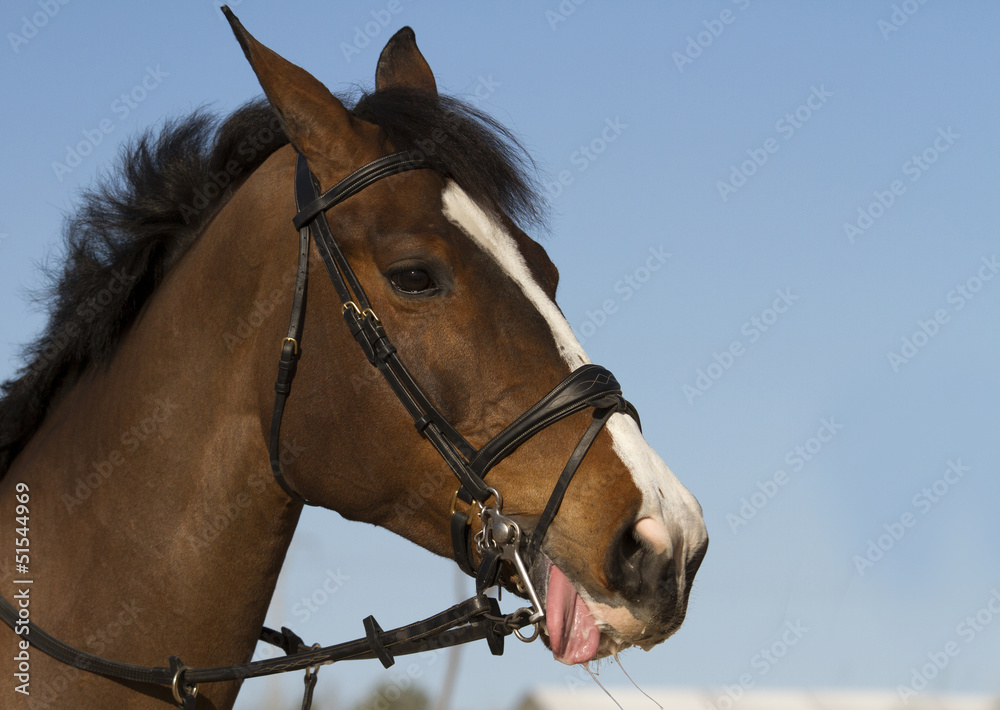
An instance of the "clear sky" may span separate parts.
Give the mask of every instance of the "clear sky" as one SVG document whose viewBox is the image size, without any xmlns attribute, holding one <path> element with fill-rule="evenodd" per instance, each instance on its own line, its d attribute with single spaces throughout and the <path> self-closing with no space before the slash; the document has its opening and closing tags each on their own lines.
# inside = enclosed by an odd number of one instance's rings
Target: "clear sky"
<svg viewBox="0 0 1000 710">
<path fill-rule="evenodd" d="M 614 371 L 642 415 L 646 436 L 703 505 L 712 541 L 681 632 L 654 651 L 623 654 L 624 666 L 641 685 L 701 685 L 715 707 L 737 686 L 900 687 L 1000 693 L 1000 438 L 998 189 L 1000 185 L 1000 5 L 982 1 L 608 3 L 595 0 L 452 4 L 390 0 L 339 2 L 242 0 L 235 9 L 250 32 L 339 91 L 372 84 L 377 53 L 394 30 L 409 23 L 443 90 L 473 98 L 520 136 L 547 175 L 554 220 L 544 243 L 561 271 L 560 304 L 593 359 Z M 79 190 L 110 165 L 121 143 L 136 131 L 205 104 L 224 113 L 260 91 L 213 0 L 160 3 L 5 0 L 0 11 L 0 157 L 0 377 L 15 372 L 18 348 L 43 326 L 23 294 L 39 282 L 35 265 L 58 244 L 61 222 Z M 385 629 L 434 613 L 456 598 L 454 566 L 386 533 L 313 509 L 305 513 L 268 619 L 327 644 L 362 634 L 361 618 L 373 613 Z M 580 671 L 559 665 L 542 646 L 510 642 L 504 658 L 491 658 L 484 644 L 464 650 L 457 706 L 497 707 L 515 702 L 533 684 L 577 684 Z M 445 659 L 429 655 L 384 671 L 372 661 L 323 669 L 319 692 L 350 703 L 379 680 L 439 686 Z M 273 687 L 263 680 L 247 684 L 238 707 L 294 706 L 302 682 L 297 674 Z M 300 604 L 333 578 L 341 581 L 326 603 L 307 615 Z M 607 685 L 628 683 L 611 663 L 600 676 Z"/>
</svg>

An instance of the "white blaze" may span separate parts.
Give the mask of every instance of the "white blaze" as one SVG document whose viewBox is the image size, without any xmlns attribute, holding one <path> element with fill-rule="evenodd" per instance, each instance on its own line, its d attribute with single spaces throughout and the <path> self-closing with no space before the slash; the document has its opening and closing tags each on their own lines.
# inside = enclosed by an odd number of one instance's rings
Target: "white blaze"
<svg viewBox="0 0 1000 710">
<path fill-rule="evenodd" d="M 445 217 L 457 226 L 497 262 L 522 290 L 550 326 L 558 351 L 572 370 L 591 361 L 574 335 L 570 326 L 554 302 L 546 294 L 535 280 L 514 239 L 493 220 L 460 188 L 453 181 L 448 180 L 442 196 Z"/>
<path fill-rule="evenodd" d="M 606 427 L 612 438 L 613 449 L 630 472 L 635 484 L 642 494 L 643 502 L 637 520 L 648 516 L 663 527 L 661 539 L 654 541 L 654 546 L 661 547 L 665 536 L 669 548 L 680 546 L 686 536 L 689 546 L 687 550 L 675 550 L 683 556 L 707 538 L 700 505 L 692 495 L 676 478 L 656 452 L 647 444 L 633 419 L 623 413 L 611 416 Z M 449 179 L 442 195 L 444 215 L 493 258 L 519 287 L 549 325 L 556 347 L 571 371 L 590 361 L 563 314 L 535 280 L 514 239 L 482 210 L 461 188 Z"/>
</svg>

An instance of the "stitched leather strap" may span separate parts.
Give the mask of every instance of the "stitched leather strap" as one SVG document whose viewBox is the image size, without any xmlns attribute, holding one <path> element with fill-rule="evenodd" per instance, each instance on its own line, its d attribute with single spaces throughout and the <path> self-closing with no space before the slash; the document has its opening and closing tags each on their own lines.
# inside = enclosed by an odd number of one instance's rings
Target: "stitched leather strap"
<svg viewBox="0 0 1000 710">
<path fill-rule="evenodd" d="M 496 464 L 541 430 L 560 420 L 586 408 L 599 405 L 603 402 L 624 401 L 619 383 L 609 371 L 599 365 L 586 364 L 574 371 L 540 400 L 481 448 L 471 463 L 473 471 L 482 478 Z"/>
<path fill-rule="evenodd" d="M 276 481 L 292 499 L 304 504 L 311 504 L 294 490 L 284 477 L 280 460 L 280 431 L 284 408 L 291 389 L 291 385 L 301 353 L 301 333 L 303 328 L 308 274 L 308 262 L 310 246 L 309 229 L 302 229 L 300 233 L 298 265 L 290 319 L 287 335 L 282 345 L 278 368 L 278 376 L 274 387 L 276 392 L 270 428 L 269 447 L 270 464 Z"/>
<path fill-rule="evenodd" d="M 371 184 L 390 175 L 410 170 L 428 167 L 422 159 L 409 153 L 401 152 L 384 156 L 371 162 L 347 176 L 325 193 L 313 199 L 309 204 L 299 207 L 299 213 L 295 216 L 293 223 L 296 229 L 300 229 L 326 210 L 356 194 Z"/>
<path fill-rule="evenodd" d="M 503 616 L 495 599 L 479 595 L 421 621 L 384 632 L 373 623 L 373 633 L 352 641 L 316 649 L 301 647 L 288 656 L 235 665 L 204 668 L 186 668 L 183 673 L 183 685 L 190 687 L 203 683 L 239 680 L 284 672 L 302 670 L 322 664 L 344 660 L 374 658 L 379 655 L 373 645 L 390 651 L 396 656 L 449 647 L 486 638 L 493 649 L 497 644 L 502 651 L 502 638 L 526 623 L 515 614 Z M 109 660 L 69 646 L 47 633 L 34 622 L 27 622 L 32 647 L 65 664 L 105 677 L 137 683 L 171 686 L 181 662 L 171 660 L 171 667 L 148 667 Z M 0 596 L 0 619 L 13 630 L 18 617 L 16 609 L 4 598 Z M 271 631 L 270 638 L 278 633 Z"/>
<path fill-rule="evenodd" d="M 532 532 L 531 537 L 527 550 L 527 558 L 532 561 L 538 553 L 548 528 L 552 523 L 564 497 L 567 489 L 577 469 L 599 433 L 609 419 L 619 408 L 617 404 L 602 410 L 594 411 L 593 419 L 564 468 L 543 511 Z"/>
</svg>

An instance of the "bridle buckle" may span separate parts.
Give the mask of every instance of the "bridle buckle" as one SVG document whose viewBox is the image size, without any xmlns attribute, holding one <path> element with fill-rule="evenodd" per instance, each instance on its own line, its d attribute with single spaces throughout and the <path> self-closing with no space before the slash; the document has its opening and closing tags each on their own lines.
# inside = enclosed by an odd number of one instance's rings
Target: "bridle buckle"
<svg viewBox="0 0 1000 710">
<path fill-rule="evenodd" d="M 469 503 L 470 507 L 469 514 L 467 517 L 467 525 L 471 525 L 472 515 L 477 515 L 482 518 L 483 506 L 476 500 L 474 499 Z M 450 516 L 453 516 L 458 510 L 458 502 L 460 499 L 460 493 L 462 489 L 458 488 L 453 494 L 450 506 Z M 474 512 L 478 506 L 479 512 Z"/>
</svg>

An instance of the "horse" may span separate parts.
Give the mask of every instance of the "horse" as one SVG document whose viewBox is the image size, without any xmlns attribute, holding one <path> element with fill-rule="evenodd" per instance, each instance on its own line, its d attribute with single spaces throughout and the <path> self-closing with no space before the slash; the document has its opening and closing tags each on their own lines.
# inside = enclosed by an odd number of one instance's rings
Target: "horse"
<svg viewBox="0 0 1000 710">
<path fill-rule="evenodd" d="M 0 521 L 16 528 L 17 570 L 7 565 L 1 589 L 36 624 L 70 646 L 121 662 L 157 666 L 173 653 L 189 667 L 210 667 L 250 660 L 290 541 L 305 503 L 332 509 L 347 519 L 384 527 L 476 574 L 489 565 L 498 584 L 532 601 L 532 618 L 556 661 L 584 664 L 635 645 L 649 650 L 679 629 L 708 539 L 700 505 L 643 438 L 636 414 L 619 395 L 612 375 L 592 364 L 555 302 L 559 270 L 524 229 L 540 224 L 544 210 L 526 154 L 509 131 L 469 104 L 443 95 L 408 26 L 389 39 L 376 64 L 374 89 L 349 106 L 310 74 L 256 41 L 226 7 L 225 12 L 267 99 L 253 100 L 222 120 L 201 111 L 137 138 L 122 159 L 121 172 L 92 189 L 66 228 L 66 259 L 51 287 L 48 323 L 0 401 Z M 4 643 L 3 677 L 22 672 L 43 706 L 147 708 L 184 700 L 171 688 L 101 677 L 25 649 L 24 627 Z M 239 679 L 201 686 L 196 707 L 232 708 L 241 686 Z M 331 278 L 305 279 L 309 260 L 325 263 Z M 311 238 L 317 221 L 328 225 L 334 241 Z M 581 392 L 593 386 L 601 396 L 584 401 Z M 388 363 L 406 362 L 393 381 Z M 487 450 L 490 463 L 470 467 Z"/>
</svg>

